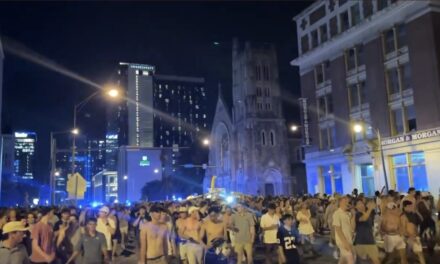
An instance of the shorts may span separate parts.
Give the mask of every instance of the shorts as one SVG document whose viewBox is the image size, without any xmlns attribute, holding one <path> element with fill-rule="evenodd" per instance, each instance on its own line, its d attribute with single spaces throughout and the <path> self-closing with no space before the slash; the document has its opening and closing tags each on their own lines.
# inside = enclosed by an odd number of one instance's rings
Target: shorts
<svg viewBox="0 0 440 264">
<path fill-rule="evenodd" d="M 150 264 L 167 264 L 168 262 L 166 257 L 165 256 L 162 256 L 158 257 L 150 259 L 147 258 L 147 263 Z"/>
<path fill-rule="evenodd" d="M 355 245 L 355 249 L 357 256 L 358 254 L 361 259 L 366 259 L 367 257 L 371 259 L 379 259 L 379 251 L 377 246 L 373 244 L 365 244 L 363 245 Z"/>
<path fill-rule="evenodd" d="M 384 248 L 387 253 L 391 253 L 395 250 L 401 250 L 406 248 L 406 245 L 404 239 L 399 235 L 389 235 L 387 234 L 383 236 L 384 242 Z"/>
<path fill-rule="evenodd" d="M 417 237 L 413 239 L 407 239 L 409 249 L 410 248 L 415 253 L 419 253 L 423 251 L 422 245 L 420 239 L 420 237 Z"/>
<path fill-rule="evenodd" d="M 248 257 L 250 253 L 251 255 L 253 251 L 253 244 L 251 243 L 236 243 L 234 246 L 234 250 L 238 255 L 239 253 L 243 254 L 243 251 L 247 253 L 246 254 Z"/>
<path fill-rule="evenodd" d="M 120 227 L 120 232 L 126 234 L 128 234 L 128 226 L 124 227 Z"/>
<path fill-rule="evenodd" d="M 188 253 L 187 247 L 187 243 L 179 243 L 179 252 L 180 258 L 183 262 L 183 260 L 187 260 L 187 251 Z"/>
<path fill-rule="evenodd" d="M 350 244 L 351 250 L 347 250 L 341 245 L 337 243 L 338 244 L 336 244 L 340 252 L 340 256 L 343 257 L 349 257 L 354 258 L 355 256 L 355 254 L 354 249 L 352 244 Z"/>
<path fill-rule="evenodd" d="M 265 248 L 265 253 L 267 254 L 271 254 L 275 251 L 276 253 L 278 246 L 278 244 L 264 244 Z"/>
</svg>

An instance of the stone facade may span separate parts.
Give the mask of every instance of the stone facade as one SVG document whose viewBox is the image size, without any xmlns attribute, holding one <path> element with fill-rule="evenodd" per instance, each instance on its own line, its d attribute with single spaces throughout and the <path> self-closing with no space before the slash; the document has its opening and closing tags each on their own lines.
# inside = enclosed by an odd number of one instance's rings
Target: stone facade
<svg viewBox="0 0 440 264">
<path fill-rule="evenodd" d="M 204 183 L 204 191 L 206 191 L 213 175 L 217 176 L 216 187 L 223 188 L 227 191 L 233 191 L 251 194 L 273 195 L 290 194 L 292 190 L 287 139 L 287 131 L 282 112 L 282 105 L 281 94 L 278 77 L 278 70 L 275 47 L 270 44 L 241 43 L 235 40 L 233 44 L 232 62 L 233 66 L 233 101 L 232 112 L 227 106 L 220 90 L 211 135 L 211 144 L 209 156 L 209 163 L 211 167 L 207 170 Z"/>
</svg>

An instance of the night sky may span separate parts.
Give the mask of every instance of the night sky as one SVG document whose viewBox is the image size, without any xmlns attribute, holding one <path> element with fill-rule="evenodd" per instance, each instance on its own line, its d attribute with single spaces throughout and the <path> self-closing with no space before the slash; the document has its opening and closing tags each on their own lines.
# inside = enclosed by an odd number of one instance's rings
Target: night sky
<svg viewBox="0 0 440 264">
<path fill-rule="evenodd" d="M 299 96 L 298 70 L 288 64 L 297 55 L 296 32 L 293 17 L 310 4 L 310 0 L 288 2 L 262 3 L 240 2 L 210 3 L 194 2 L 185 3 L 117 2 L 96 2 L 0 3 L 0 32 L 4 46 L 8 46 L 8 38 L 74 72 L 100 84 L 111 81 L 119 61 L 156 65 L 157 73 L 205 77 L 213 113 L 217 97 L 217 85 L 221 83 L 227 100 L 231 99 L 231 43 L 233 36 L 243 40 L 273 42 L 277 45 L 281 84 L 285 97 L 292 99 Z M 49 70 L 6 52 L 4 71 L 2 120 L 3 134 L 18 130 L 35 131 L 38 137 L 36 179 L 48 182 L 49 168 L 49 131 L 62 131 L 72 128 L 73 105 L 95 91 L 92 87 Z M 91 138 L 103 138 L 105 129 L 105 100 L 97 97 L 79 116 L 79 126 L 84 134 Z M 288 122 L 299 122 L 298 107 L 286 101 L 284 105 L 285 116 Z"/>
</svg>

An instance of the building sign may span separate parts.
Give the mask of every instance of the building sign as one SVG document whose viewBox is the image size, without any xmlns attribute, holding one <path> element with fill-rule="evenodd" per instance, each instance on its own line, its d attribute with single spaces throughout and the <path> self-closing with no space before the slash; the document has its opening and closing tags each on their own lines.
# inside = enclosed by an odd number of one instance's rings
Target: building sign
<svg viewBox="0 0 440 264">
<path fill-rule="evenodd" d="M 411 134 L 394 137 L 383 139 L 381 143 L 383 147 L 384 146 L 391 145 L 400 143 L 411 142 L 436 137 L 440 137 L 440 128 L 435 128 L 437 129 L 432 129 L 418 132 Z"/>
<path fill-rule="evenodd" d="M 302 118 L 303 134 L 303 143 L 305 146 L 309 146 L 310 144 L 310 139 L 309 124 L 308 111 L 307 98 L 300 98 L 299 100 L 302 113 L 301 118 Z"/>
<path fill-rule="evenodd" d="M 142 158 L 139 164 L 141 167 L 150 166 L 150 161 L 148 160 L 148 156 L 142 156 Z"/>
</svg>

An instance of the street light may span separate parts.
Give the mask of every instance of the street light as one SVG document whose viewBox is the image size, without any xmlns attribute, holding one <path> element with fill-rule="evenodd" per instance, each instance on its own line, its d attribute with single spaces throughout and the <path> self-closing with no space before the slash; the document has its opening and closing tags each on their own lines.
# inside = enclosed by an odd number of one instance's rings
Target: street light
<svg viewBox="0 0 440 264">
<path fill-rule="evenodd" d="M 156 174 L 159 173 L 159 169 L 154 169 L 154 173 Z"/>
<path fill-rule="evenodd" d="M 385 166 L 385 161 L 382 144 L 380 129 L 375 129 L 377 139 L 381 157 L 383 173 L 384 175 L 385 186 L 387 193 L 389 189 L 387 174 Z M 364 124 L 362 123 L 355 123 L 352 128 L 355 133 L 359 133 L 363 132 L 364 128 Z"/>
<path fill-rule="evenodd" d="M 291 131 L 294 132 L 298 131 L 298 128 L 300 128 L 296 125 L 291 125 L 290 128 Z"/>
<path fill-rule="evenodd" d="M 353 125 L 353 131 L 356 133 L 361 133 L 363 130 L 363 126 L 361 124 L 357 123 Z"/>
<path fill-rule="evenodd" d="M 60 176 L 60 172 L 56 170 L 56 152 L 57 154 L 56 147 L 56 142 L 55 135 L 66 134 L 74 133 L 71 131 L 66 130 L 68 131 L 61 131 L 51 132 L 50 135 L 50 161 L 51 165 L 50 176 L 50 182 L 51 200 L 51 204 L 55 204 L 55 192 L 56 188 L 55 183 L 55 177 L 59 177 Z"/>
<path fill-rule="evenodd" d="M 73 136 L 72 145 L 72 152 L 71 159 L 72 157 L 71 166 L 71 176 L 73 176 L 75 172 L 75 165 L 76 143 L 76 137 L 79 133 L 79 129 L 77 127 L 77 113 L 81 111 L 87 103 L 89 103 L 93 98 L 102 93 L 102 91 L 105 91 L 105 93 L 108 97 L 113 98 L 119 97 L 119 89 L 118 89 L 113 86 L 108 86 L 103 87 L 83 100 L 78 103 L 74 105 L 73 128 L 72 132 Z M 77 204 L 77 193 L 78 181 L 78 177 L 76 177 L 75 184 L 75 195 L 74 193 L 75 204 Z"/>
<path fill-rule="evenodd" d="M 128 178 L 128 176 L 126 175 L 122 178 L 125 180 L 129 179 Z"/>
<path fill-rule="evenodd" d="M 204 146 L 209 146 L 210 144 L 210 140 L 207 138 L 205 138 L 205 140 L 204 138 L 202 142 Z"/>
</svg>

